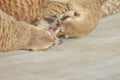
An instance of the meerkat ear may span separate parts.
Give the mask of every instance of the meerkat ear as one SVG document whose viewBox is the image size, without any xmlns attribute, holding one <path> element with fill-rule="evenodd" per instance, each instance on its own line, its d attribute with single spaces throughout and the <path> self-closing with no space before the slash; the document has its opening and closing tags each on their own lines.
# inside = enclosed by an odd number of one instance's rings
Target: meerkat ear
<svg viewBox="0 0 120 80">
<path fill-rule="evenodd" d="M 74 12 L 74 16 L 76 16 L 76 17 L 81 15 L 77 12 Z"/>
</svg>

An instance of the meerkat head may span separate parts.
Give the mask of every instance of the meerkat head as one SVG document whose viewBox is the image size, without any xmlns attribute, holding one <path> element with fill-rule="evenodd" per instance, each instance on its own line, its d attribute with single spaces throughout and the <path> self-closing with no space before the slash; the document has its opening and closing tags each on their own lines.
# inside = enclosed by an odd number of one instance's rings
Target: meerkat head
<svg viewBox="0 0 120 80">
<path fill-rule="evenodd" d="M 44 26 L 45 29 L 46 27 L 49 28 L 51 27 L 55 29 L 59 29 L 59 30 L 56 34 L 58 33 L 58 37 L 59 35 L 64 36 L 67 37 L 65 38 L 76 36 L 78 35 L 74 33 L 77 33 L 74 31 L 77 31 L 76 25 L 77 26 L 80 20 L 80 13 L 79 13 L 75 11 L 69 11 L 67 12 L 62 14 L 58 14 L 53 16 L 47 16 L 40 20 L 38 20 L 37 25 L 37 26 L 42 27 Z"/>
<path fill-rule="evenodd" d="M 80 17 L 80 13 L 79 13 L 75 11 L 69 11 L 67 12 L 62 14 L 54 15 L 56 16 L 47 17 L 43 20 L 46 22 L 48 23 L 46 24 L 50 24 L 48 25 L 56 28 L 58 28 L 59 26 L 60 30 L 58 34 L 59 35 L 65 36 L 66 38 L 71 37 L 73 37 L 71 36 L 75 34 L 72 34 L 76 32 L 74 32 L 76 28 L 73 26 L 77 26 L 78 23 L 76 22 L 79 22 Z"/>
<path fill-rule="evenodd" d="M 81 17 L 80 13 L 79 13 L 75 11 L 69 11 L 63 14 L 62 15 L 60 18 L 61 31 L 61 35 L 62 34 L 67 38 L 71 37 L 75 37 L 79 34 L 75 33 L 77 32 L 77 27 L 78 27 L 80 23 L 80 19 Z"/>
</svg>

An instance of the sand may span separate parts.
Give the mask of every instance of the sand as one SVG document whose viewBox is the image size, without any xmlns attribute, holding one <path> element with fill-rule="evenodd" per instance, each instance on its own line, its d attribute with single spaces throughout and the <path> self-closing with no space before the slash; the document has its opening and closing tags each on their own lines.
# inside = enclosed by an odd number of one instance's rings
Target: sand
<svg viewBox="0 0 120 80">
<path fill-rule="evenodd" d="M 0 56 L 0 80 L 120 80 L 120 14 L 116 14 L 102 19 L 96 29 L 86 36 L 76 39 L 61 39 L 63 40 L 63 44 L 56 46 L 51 47 L 49 50 L 45 51 L 36 51 L 34 52 L 22 50 L 9 52 L 2 53 L 1 51 Z"/>
</svg>

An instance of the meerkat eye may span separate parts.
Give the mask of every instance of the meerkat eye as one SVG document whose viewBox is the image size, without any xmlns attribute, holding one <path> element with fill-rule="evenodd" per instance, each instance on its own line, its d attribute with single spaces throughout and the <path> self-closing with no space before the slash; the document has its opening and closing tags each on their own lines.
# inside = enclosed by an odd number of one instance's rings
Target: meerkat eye
<svg viewBox="0 0 120 80">
<path fill-rule="evenodd" d="M 74 16 L 80 16 L 80 14 L 76 12 L 74 12 Z"/>
<path fill-rule="evenodd" d="M 46 20 L 49 24 L 50 23 L 54 22 L 54 19 L 52 18 L 45 18 L 45 22 Z"/>
<path fill-rule="evenodd" d="M 63 16 L 61 19 L 62 21 L 70 17 L 71 16 Z"/>
</svg>

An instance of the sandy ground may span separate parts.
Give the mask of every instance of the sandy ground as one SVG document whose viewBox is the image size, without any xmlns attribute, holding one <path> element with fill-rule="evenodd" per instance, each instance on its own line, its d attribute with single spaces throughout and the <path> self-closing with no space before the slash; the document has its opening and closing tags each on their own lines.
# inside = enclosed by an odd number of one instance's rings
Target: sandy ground
<svg viewBox="0 0 120 80">
<path fill-rule="evenodd" d="M 57 46 L 55 46 L 46 51 L 41 51 L 35 52 L 25 51 L 19 50 L 21 51 L 16 51 L 4 53 L 0 53 L 0 80 L 120 80 L 120 14 L 116 14 L 118 15 L 113 15 L 105 18 L 100 21 L 100 23 L 95 30 L 88 35 L 84 37 L 77 39 L 63 39 L 64 44 Z"/>
</svg>

